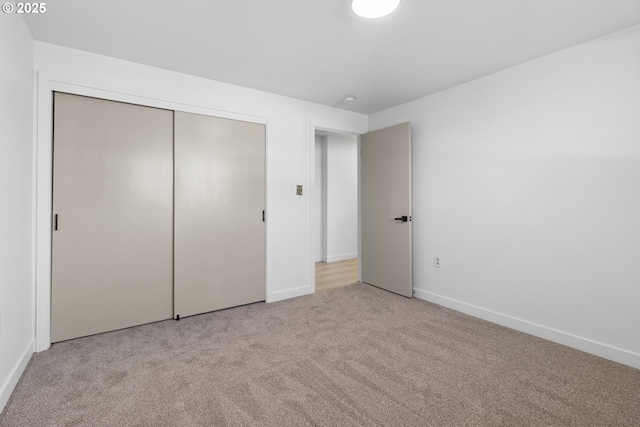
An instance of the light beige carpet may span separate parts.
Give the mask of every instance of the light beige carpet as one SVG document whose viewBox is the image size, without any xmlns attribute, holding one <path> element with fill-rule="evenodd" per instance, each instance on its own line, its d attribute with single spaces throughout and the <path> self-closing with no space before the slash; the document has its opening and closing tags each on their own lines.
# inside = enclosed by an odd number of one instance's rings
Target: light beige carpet
<svg viewBox="0 0 640 427">
<path fill-rule="evenodd" d="M 640 371 L 442 308 L 416 299 L 406 299 L 361 283 L 283 302 L 246 306 L 173 321 L 167 321 L 56 344 L 50 350 L 35 354 L 0 418 L 0 426 L 222 426 L 226 425 L 275 426 L 351 426 L 640 426 Z"/>
</svg>

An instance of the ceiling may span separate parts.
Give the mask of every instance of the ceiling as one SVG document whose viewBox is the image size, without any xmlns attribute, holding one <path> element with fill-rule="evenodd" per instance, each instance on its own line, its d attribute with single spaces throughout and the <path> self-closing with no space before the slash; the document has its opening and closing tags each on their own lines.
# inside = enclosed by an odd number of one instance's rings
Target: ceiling
<svg viewBox="0 0 640 427">
<path fill-rule="evenodd" d="M 360 19 L 349 10 L 349 0 L 56 0 L 48 2 L 45 14 L 23 16 L 35 40 L 118 58 L 367 114 L 389 108 L 618 30 L 640 22 L 640 0 L 404 0 L 393 14 L 378 20 Z M 340 102 L 348 94 L 358 99 L 351 103 Z"/>
</svg>

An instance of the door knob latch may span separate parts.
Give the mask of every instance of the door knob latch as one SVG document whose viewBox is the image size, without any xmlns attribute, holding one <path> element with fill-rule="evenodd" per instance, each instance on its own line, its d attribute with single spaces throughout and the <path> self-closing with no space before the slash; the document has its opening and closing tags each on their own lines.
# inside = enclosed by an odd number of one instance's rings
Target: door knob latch
<svg viewBox="0 0 640 427">
<path fill-rule="evenodd" d="M 394 220 L 399 221 L 401 220 L 403 222 L 407 222 L 411 219 L 407 216 L 400 216 L 402 217 L 394 218 Z"/>
</svg>

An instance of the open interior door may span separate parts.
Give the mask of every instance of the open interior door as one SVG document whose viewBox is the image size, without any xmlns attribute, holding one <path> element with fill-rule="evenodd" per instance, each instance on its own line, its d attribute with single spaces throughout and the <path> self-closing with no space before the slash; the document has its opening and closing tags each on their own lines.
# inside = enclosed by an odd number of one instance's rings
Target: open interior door
<svg viewBox="0 0 640 427">
<path fill-rule="evenodd" d="M 412 223 L 411 184 L 411 125 L 407 122 L 361 135 L 361 278 L 362 282 L 411 298 L 413 293 L 412 278 Z"/>
</svg>

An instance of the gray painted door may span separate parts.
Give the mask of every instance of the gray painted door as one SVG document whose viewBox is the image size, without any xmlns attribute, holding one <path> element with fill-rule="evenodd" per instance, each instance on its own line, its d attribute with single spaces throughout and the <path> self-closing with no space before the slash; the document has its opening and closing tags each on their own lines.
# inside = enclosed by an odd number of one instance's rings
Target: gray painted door
<svg viewBox="0 0 640 427">
<path fill-rule="evenodd" d="M 172 313 L 173 136 L 173 112 L 165 110 L 60 93 L 56 93 L 54 111 L 53 209 L 54 219 L 52 258 L 52 342 L 64 340 L 170 318 Z"/>
<path fill-rule="evenodd" d="M 411 126 L 408 122 L 361 135 L 361 276 L 363 282 L 376 286 L 407 297 L 412 297 L 412 263 L 411 178 Z"/>
<path fill-rule="evenodd" d="M 265 202 L 265 125 L 188 113 L 175 112 L 175 252 L 175 315 L 186 316 L 265 300 L 266 261 L 265 248 L 265 224 L 262 219 Z"/>
</svg>

